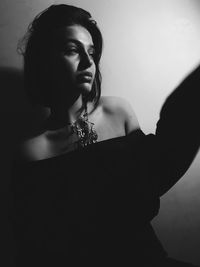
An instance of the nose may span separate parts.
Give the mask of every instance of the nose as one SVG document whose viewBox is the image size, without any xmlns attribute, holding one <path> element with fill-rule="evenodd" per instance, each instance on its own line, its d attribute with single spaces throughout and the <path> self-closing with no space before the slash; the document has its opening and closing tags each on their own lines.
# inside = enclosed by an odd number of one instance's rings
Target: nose
<svg viewBox="0 0 200 267">
<path fill-rule="evenodd" d="M 93 59 L 92 59 L 90 54 L 88 52 L 84 52 L 82 55 L 81 59 L 82 65 L 82 66 L 86 68 L 90 67 L 93 63 Z"/>
</svg>

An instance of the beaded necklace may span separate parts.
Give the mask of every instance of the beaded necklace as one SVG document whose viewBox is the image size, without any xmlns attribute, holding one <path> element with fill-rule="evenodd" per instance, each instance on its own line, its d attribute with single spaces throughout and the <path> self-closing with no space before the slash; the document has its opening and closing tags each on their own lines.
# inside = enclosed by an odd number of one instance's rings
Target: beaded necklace
<svg viewBox="0 0 200 267">
<path fill-rule="evenodd" d="M 88 116 L 87 107 L 86 107 L 83 114 L 74 122 L 69 124 L 71 126 L 72 132 L 76 134 L 78 138 L 78 141 L 76 142 L 79 148 L 80 147 L 85 147 L 90 144 L 96 143 L 98 139 L 98 136 L 96 131 L 94 127 L 94 123 L 90 122 L 88 118 Z"/>
</svg>

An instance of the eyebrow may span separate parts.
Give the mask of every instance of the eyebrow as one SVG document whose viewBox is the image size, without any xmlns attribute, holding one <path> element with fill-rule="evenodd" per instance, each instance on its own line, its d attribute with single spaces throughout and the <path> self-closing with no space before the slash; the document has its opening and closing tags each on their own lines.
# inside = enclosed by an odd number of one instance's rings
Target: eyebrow
<svg viewBox="0 0 200 267">
<path fill-rule="evenodd" d="M 76 39 L 71 38 L 67 38 L 65 41 L 67 42 L 65 43 L 71 42 L 81 46 L 84 46 L 83 43 Z M 89 48 L 93 48 L 94 50 L 94 47 L 95 49 L 94 44 L 89 44 Z"/>
</svg>

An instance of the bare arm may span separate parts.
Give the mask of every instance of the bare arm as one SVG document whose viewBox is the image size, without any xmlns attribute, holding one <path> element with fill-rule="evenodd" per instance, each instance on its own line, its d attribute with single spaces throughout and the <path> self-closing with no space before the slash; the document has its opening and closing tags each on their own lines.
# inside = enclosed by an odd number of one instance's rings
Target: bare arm
<svg viewBox="0 0 200 267">
<path fill-rule="evenodd" d="M 124 99 L 123 103 L 125 118 L 125 129 L 126 135 L 136 130 L 140 129 L 140 126 L 136 115 L 133 109 L 130 104 L 126 101 Z"/>
<path fill-rule="evenodd" d="M 112 97 L 107 97 L 103 98 L 104 106 L 104 108 L 106 108 L 108 114 L 112 116 L 112 120 L 117 120 L 115 121 L 120 122 L 120 127 L 122 126 L 124 131 L 126 135 L 138 129 L 140 129 L 139 123 L 135 113 L 128 101 L 123 98 L 119 97 L 111 96 Z"/>
</svg>

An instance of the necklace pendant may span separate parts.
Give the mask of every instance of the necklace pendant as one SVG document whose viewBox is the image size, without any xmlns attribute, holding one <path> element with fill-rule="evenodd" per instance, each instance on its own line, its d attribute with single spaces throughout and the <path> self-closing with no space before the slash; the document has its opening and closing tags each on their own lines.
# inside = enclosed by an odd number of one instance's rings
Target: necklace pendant
<svg viewBox="0 0 200 267">
<path fill-rule="evenodd" d="M 78 139 L 77 143 L 79 147 L 86 147 L 86 146 L 97 142 L 98 138 L 98 136 L 96 131 L 94 128 L 94 123 L 90 122 L 88 119 L 88 114 L 86 109 L 85 112 L 82 116 L 81 116 L 72 124 L 71 125 L 72 131 L 77 135 Z"/>
</svg>

